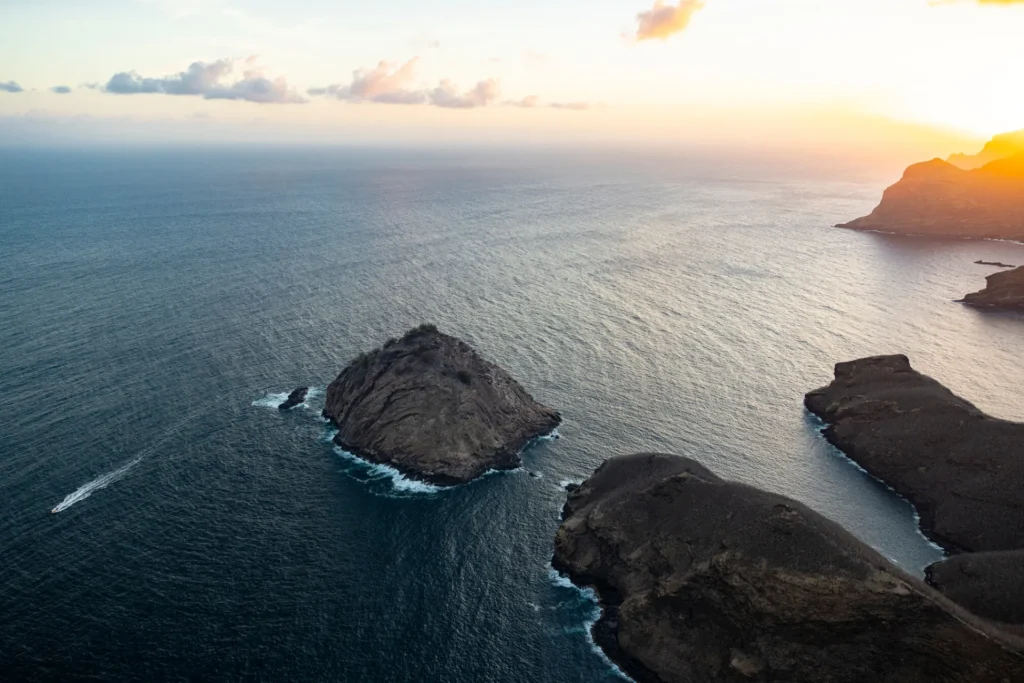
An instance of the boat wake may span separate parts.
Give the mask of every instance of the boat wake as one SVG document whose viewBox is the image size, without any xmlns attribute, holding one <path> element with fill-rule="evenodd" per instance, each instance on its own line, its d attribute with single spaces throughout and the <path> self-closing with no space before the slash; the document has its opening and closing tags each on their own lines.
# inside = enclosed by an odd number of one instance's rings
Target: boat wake
<svg viewBox="0 0 1024 683">
<path fill-rule="evenodd" d="M 169 428 L 156 440 L 136 454 L 134 458 L 116 469 L 101 475 L 83 485 L 68 495 L 51 510 L 52 514 L 60 513 L 77 503 L 89 497 L 93 492 L 102 489 L 124 477 L 129 471 L 169 439 L 178 433 L 200 411 L 193 411 Z"/>
<path fill-rule="evenodd" d="M 58 513 L 87 498 L 95 491 L 102 489 L 121 478 L 133 467 L 141 461 L 144 456 L 137 456 L 136 458 L 116 469 L 100 476 L 82 486 L 67 496 L 56 506 L 52 509 L 51 513 Z"/>
</svg>

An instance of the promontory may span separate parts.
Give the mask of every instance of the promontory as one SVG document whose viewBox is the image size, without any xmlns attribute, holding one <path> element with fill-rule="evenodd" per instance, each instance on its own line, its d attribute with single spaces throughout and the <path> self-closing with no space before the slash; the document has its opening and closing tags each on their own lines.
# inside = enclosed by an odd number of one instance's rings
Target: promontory
<svg viewBox="0 0 1024 683">
<path fill-rule="evenodd" d="M 555 541 L 553 566 L 579 584 L 596 588 L 604 611 L 594 630 L 595 641 L 638 683 L 746 682 L 831 683 L 1020 683 L 1024 678 L 1024 660 L 1019 639 L 966 611 L 917 579 L 905 574 L 842 528 L 796 501 L 743 484 L 725 481 L 692 460 L 672 455 L 641 454 L 611 458 L 569 494 Z"/>
<path fill-rule="evenodd" d="M 368 461 L 389 465 L 414 478 L 440 485 L 454 485 L 469 481 L 491 470 L 513 469 L 520 464 L 520 453 L 532 440 L 551 433 L 562 420 L 558 412 L 535 401 L 506 371 L 480 357 L 465 341 L 439 332 L 433 325 L 423 325 L 371 352 L 359 355 L 328 387 L 323 415 L 339 429 L 334 441 L 342 448 Z"/>
<path fill-rule="evenodd" d="M 965 170 L 939 158 L 910 166 L 900 180 L 885 191 L 880 204 L 869 215 L 838 226 L 844 228 L 936 237 L 1001 239 L 1024 241 L 1024 153 L 996 160 L 974 169 Z"/>
<path fill-rule="evenodd" d="M 1011 270 L 994 273 L 986 278 L 987 285 L 984 289 L 966 295 L 962 301 L 973 306 L 1010 309 L 1024 310 L 1024 266 Z"/>
<path fill-rule="evenodd" d="M 832 384 L 806 394 L 805 406 L 829 425 L 822 431 L 826 438 L 859 465 L 909 500 L 919 512 L 924 533 L 954 553 L 1024 549 L 1024 424 L 991 417 L 929 377 L 914 370 L 904 354 L 864 358 L 836 364 Z"/>
</svg>

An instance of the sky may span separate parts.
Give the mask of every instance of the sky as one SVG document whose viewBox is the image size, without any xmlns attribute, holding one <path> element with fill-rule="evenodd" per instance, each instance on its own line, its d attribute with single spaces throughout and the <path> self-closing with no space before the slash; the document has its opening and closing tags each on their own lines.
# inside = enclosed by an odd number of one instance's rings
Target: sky
<svg viewBox="0 0 1024 683">
<path fill-rule="evenodd" d="M 643 0 L 393 0 L 378 3 L 315 0 L 0 0 L 0 144 L 35 139 L 56 142 L 66 139 L 345 142 L 613 142 L 817 146 L 825 144 L 921 151 L 971 145 L 996 133 L 1023 128 L 1024 0 L 680 0 L 675 3 Z"/>
</svg>

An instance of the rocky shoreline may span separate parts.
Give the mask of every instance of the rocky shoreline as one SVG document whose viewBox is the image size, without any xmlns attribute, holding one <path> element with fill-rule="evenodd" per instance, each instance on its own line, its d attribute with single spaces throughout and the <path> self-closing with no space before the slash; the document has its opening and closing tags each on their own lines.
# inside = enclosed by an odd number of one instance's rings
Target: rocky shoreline
<svg viewBox="0 0 1024 683">
<path fill-rule="evenodd" d="M 805 407 L 828 424 L 822 435 L 855 462 L 908 499 L 920 513 L 922 530 L 930 538 L 952 552 L 973 552 L 1024 548 L 1024 442 L 1024 425 L 990 417 L 931 378 L 914 371 L 905 355 L 870 357 L 836 365 L 833 383 L 806 394 Z"/>
<path fill-rule="evenodd" d="M 593 635 L 612 660 L 639 683 L 682 683 L 692 681 L 893 682 L 971 681 L 977 683 L 1020 681 L 1024 670 L 1021 641 L 1016 636 L 966 611 L 917 579 L 907 575 L 837 525 L 795 501 L 742 484 L 722 480 L 696 462 L 672 455 L 641 454 L 609 458 L 588 480 L 570 491 L 556 538 L 553 566 L 578 584 L 595 587 L 604 609 Z"/>
<path fill-rule="evenodd" d="M 367 461 L 391 466 L 405 475 L 437 485 L 448 486 L 469 482 L 490 470 L 511 470 L 521 465 L 520 452 L 536 438 L 550 434 L 562 420 L 558 412 L 535 401 L 507 372 L 480 357 L 465 341 L 440 333 L 434 325 L 422 325 L 370 352 L 361 354 L 341 372 L 328 388 L 323 414 L 339 431 L 334 440 L 341 448 Z"/>
<path fill-rule="evenodd" d="M 962 299 L 962 303 L 974 306 L 1018 310 L 1024 310 L 1024 266 L 992 274 L 986 278 L 986 287 L 982 290 L 968 294 Z M 1003 265 L 999 267 L 1013 267 Z"/>
</svg>

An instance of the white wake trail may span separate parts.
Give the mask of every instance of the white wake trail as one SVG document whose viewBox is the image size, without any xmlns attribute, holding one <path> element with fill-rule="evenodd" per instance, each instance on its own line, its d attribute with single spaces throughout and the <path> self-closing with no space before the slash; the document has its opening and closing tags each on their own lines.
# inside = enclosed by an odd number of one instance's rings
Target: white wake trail
<svg viewBox="0 0 1024 683">
<path fill-rule="evenodd" d="M 199 411 L 192 411 L 181 420 L 170 427 L 155 441 L 135 455 L 133 459 L 116 469 L 101 475 L 83 485 L 68 495 L 51 510 L 52 514 L 60 513 L 75 504 L 89 497 L 93 492 L 104 488 L 122 478 L 127 472 L 153 452 L 157 448 L 181 430 Z"/>
<path fill-rule="evenodd" d="M 58 513 L 70 507 L 76 503 L 87 498 L 95 491 L 101 489 L 118 480 L 143 459 L 141 455 L 117 469 L 102 475 L 91 481 L 85 484 L 72 493 L 67 495 L 58 505 L 51 510 L 51 513 Z"/>
</svg>

